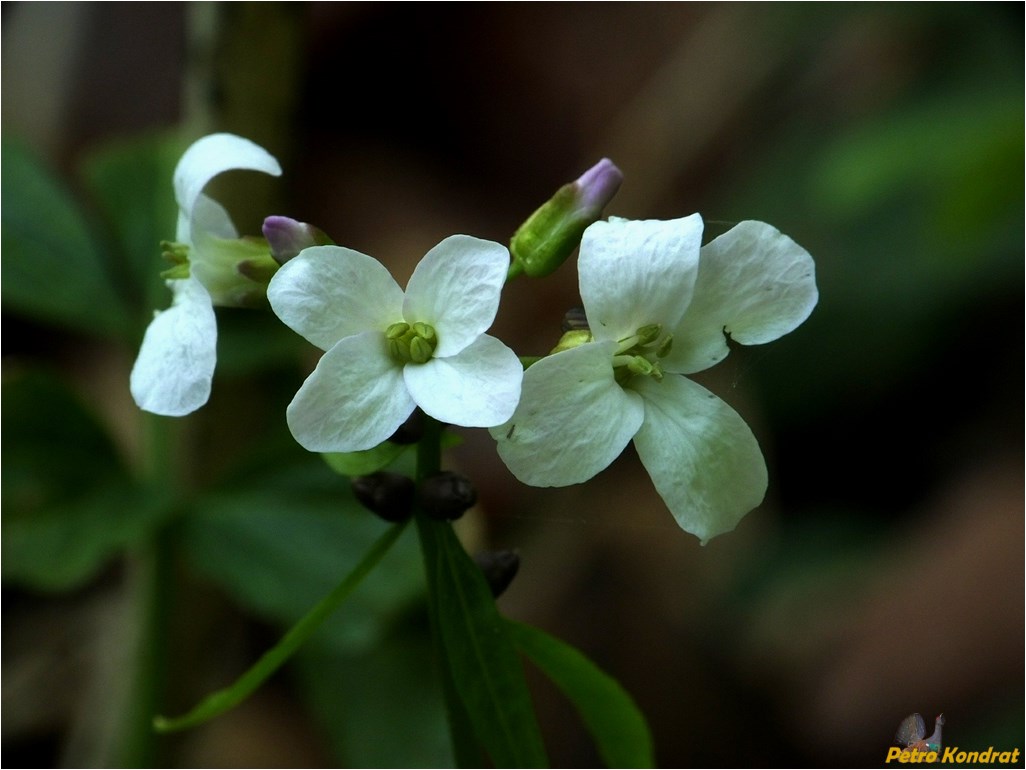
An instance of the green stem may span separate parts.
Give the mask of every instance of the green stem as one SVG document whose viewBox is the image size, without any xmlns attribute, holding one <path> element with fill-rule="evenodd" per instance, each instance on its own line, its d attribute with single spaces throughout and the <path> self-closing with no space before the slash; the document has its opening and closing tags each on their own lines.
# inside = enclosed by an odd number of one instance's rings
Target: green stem
<svg viewBox="0 0 1026 770">
<path fill-rule="evenodd" d="M 133 639 L 132 664 L 127 694 L 122 704 L 121 729 L 122 739 L 116 764 L 126 767 L 152 767 L 159 763 L 157 738 L 152 732 L 150 719 L 163 705 L 168 680 L 169 618 L 173 592 L 173 532 L 170 524 L 156 531 L 151 540 L 140 545 L 130 557 L 128 576 L 128 590 L 138 633 Z M 143 423 L 144 443 L 143 464 L 139 471 L 141 482 L 147 485 L 153 495 L 162 497 L 169 494 L 175 475 L 175 427 L 170 420 L 146 413 Z"/>
<path fill-rule="evenodd" d="M 428 558 L 429 554 L 434 552 L 432 526 L 445 526 L 431 520 L 417 510 L 416 521 L 427 581 L 427 594 L 433 641 L 441 679 L 447 714 L 455 767 L 482 767 L 483 756 L 477 743 L 472 724 L 463 703 L 456 690 L 442 638 L 437 602 L 437 582 L 434 566 Z M 417 448 L 416 480 L 419 481 L 441 471 L 441 449 L 442 425 L 432 418 L 426 416 L 424 432 Z"/>
<path fill-rule="evenodd" d="M 293 655 L 343 602 L 381 560 L 405 529 L 406 521 L 392 526 L 381 535 L 363 558 L 335 589 L 316 605 L 288 631 L 281 641 L 268 651 L 249 669 L 230 686 L 208 696 L 185 715 L 176 718 L 156 717 L 153 721 L 154 728 L 160 732 L 176 731 L 200 724 L 232 708 L 240 703 Z"/>
</svg>

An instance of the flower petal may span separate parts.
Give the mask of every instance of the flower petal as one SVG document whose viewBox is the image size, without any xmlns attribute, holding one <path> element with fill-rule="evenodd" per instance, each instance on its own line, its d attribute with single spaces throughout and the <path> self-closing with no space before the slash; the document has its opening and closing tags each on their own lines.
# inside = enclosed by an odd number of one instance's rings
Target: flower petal
<svg viewBox="0 0 1026 770">
<path fill-rule="evenodd" d="M 327 350 L 344 337 L 372 330 L 383 332 L 391 324 L 402 320 L 402 291 L 384 266 L 373 258 L 353 250 L 336 246 L 319 246 L 306 249 L 279 269 L 269 283 L 267 294 L 272 308 L 282 321 L 313 344 Z"/>
<path fill-rule="evenodd" d="M 344 338 L 322 356 L 317 366 L 301 387 L 287 409 L 287 422 L 296 441 L 310 452 L 348 452 L 369 449 L 387 439 L 412 412 L 415 405 L 403 382 L 402 369 L 388 355 L 383 332 L 373 331 Z"/>
<path fill-rule="evenodd" d="M 174 189 L 179 208 L 185 213 L 187 218 L 191 218 L 195 202 L 208 182 L 219 174 L 229 170 L 256 170 L 278 177 L 282 172 L 277 160 L 264 149 L 250 140 L 229 133 L 218 133 L 205 136 L 193 143 L 184 153 L 176 167 L 173 178 Z"/>
<path fill-rule="evenodd" d="M 739 343 L 749 345 L 770 342 L 792 331 L 810 315 L 818 300 L 813 259 L 803 248 L 768 224 L 755 221 L 744 221 L 703 247 L 693 301 L 674 332 L 673 350 L 663 363 L 665 370 L 686 373 L 704 370 L 724 358 L 729 352 L 724 333 Z"/>
<path fill-rule="evenodd" d="M 513 413 L 520 397 L 523 368 L 515 353 L 500 341 L 488 335 L 482 335 L 455 356 L 441 358 L 436 357 L 424 364 L 407 364 L 404 369 L 404 377 L 408 390 L 418 405 L 429 415 L 443 422 L 468 427 L 491 427 L 506 421 Z"/>
<path fill-rule="evenodd" d="M 130 390 L 138 406 L 148 412 L 168 416 L 181 416 L 192 412 L 204 405 L 209 397 L 216 360 L 216 320 L 210 297 L 198 280 L 190 278 L 165 282 L 174 293 L 172 306 L 167 310 L 157 313 L 147 329 L 130 377 Z"/>
<path fill-rule="evenodd" d="M 614 219 L 593 223 L 585 231 L 580 249 L 579 264 L 580 292 L 592 332 L 596 340 L 618 340 L 634 334 L 641 327 L 656 322 L 672 328 L 684 313 L 690 301 L 697 274 L 703 224 L 699 214 L 671 221 Z"/>
<path fill-rule="evenodd" d="M 542 359 L 525 371 L 520 404 L 508 422 L 489 431 L 498 443 L 498 452 L 509 469 L 522 482 L 535 486 L 564 486 L 588 480 L 615 460 L 639 428 L 644 417 L 644 405 L 638 394 L 623 389 L 614 379 L 611 358 L 616 345 L 611 342 L 585 344 Z"/>
<path fill-rule="evenodd" d="M 681 527 L 706 542 L 716 535 L 731 531 L 746 514 L 761 503 L 767 487 L 767 471 L 760 448 L 749 427 L 731 407 L 703 387 L 684 377 L 669 375 L 659 382 L 646 378 L 638 378 L 637 390 L 645 400 L 645 422 L 634 438 L 637 451 L 656 488 Z"/>
<path fill-rule="evenodd" d="M 409 281 L 403 306 L 403 316 L 408 323 L 425 322 L 435 327 L 438 338 L 435 356 L 443 358 L 460 352 L 491 326 L 498 309 L 500 295 L 506 276 L 510 260 L 507 249 L 500 244 L 464 235 L 454 235 L 445 239 L 427 253 L 415 269 Z"/>
<path fill-rule="evenodd" d="M 230 239 L 238 238 L 239 234 L 226 210 L 217 202 L 205 195 L 201 194 L 195 199 L 191 220 L 185 218 L 184 214 L 180 213 L 178 237 L 177 241 L 195 245 L 200 241 L 211 238 Z"/>
</svg>

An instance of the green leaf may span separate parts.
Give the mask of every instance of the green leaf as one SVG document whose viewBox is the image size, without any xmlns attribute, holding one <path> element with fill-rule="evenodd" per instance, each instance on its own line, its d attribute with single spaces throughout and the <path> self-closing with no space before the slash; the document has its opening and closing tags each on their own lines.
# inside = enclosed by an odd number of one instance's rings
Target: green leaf
<svg viewBox="0 0 1026 770">
<path fill-rule="evenodd" d="M 184 526 L 183 546 L 191 565 L 205 578 L 217 584 L 241 605 L 269 620 L 290 626 L 300 618 L 303 611 L 333 589 L 340 572 L 354 567 L 387 526 L 352 500 L 348 486 L 321 464 L 305 457 L 304 466 L 270 475 L 245 489 L 229 490 L 196 502 Z M 337 649 L 358 650 L 375 644 L 397 615 L 423 594 L 423 572 L 414 538 L 404 538 L 388 555 L 382 569 L 371 576 L 351 599 L 346 614 L 328 619 L 315 641 Z"/>
<path fill-rule="evenodd" d="M 170 498 L 134 484 L 111 439 L 94 417 L 56 377 L 35 373 L 13 378 L 3 384 L 2 463 L 3 514 L 2 563 L 4 580 L 17 582 L 42 590 L 58 590 L 76 587 L 89 579 L 122 548 L 143 538 L 170 514 Z"/>
<path fill-rule="evenodd" d="M 161 258 L 160 241 L 174 239 L 176 229 L 177 207 L 174 197 L 172 179 L 175 166 L 184 148 L 180 140 L 170 135 L 151 135 L 110 144 L 92 153 L 84 162 L 81 169 L 83 179 L 96 204 L 104 216 L 119 252 L 123 270 L 131 296 L 139 298 L 139 306 L 148 317 L 154 308 L 167 306 L 170 297 L 159 274 L 169 266 Z"/>
<path fill-rule="evenodd" d="M 437 522 L 418 515 L 417 521 L 440 634 L 453 684 L 464 705 L 477 737 L 496 767 L 546 767 L 547 760 L 521 664 L 480 570 L 467 555 L 448 523 Z"/>
<path fill-rule="evenodd" d="M 0 252 L 2 256 L 2 298 L 5 308 L 45 322 L 69 327 L 78 332 L 100 336 L 127 337 L 132 329 L 127 310 L 111 279 L 108 256 L 98 243 L 73 199 L 63 184 L 36 159 L 19 145 L 4 141 L 3 149 L 2 197 L 4 204 L 0 213 Z"/>
<path fill-rule="evenodd" d="M 596 742 L 600 755 L 610 768 L 646 768 L 654 766 L 652 740 L 646 721 L 630 696 L 616 680 L 601 670 L 578 650 L 536 628 L 507 620 L 507 627 L 518 649 L 551 679 L 564 693 L 575 706 Z"/>
<path fill-rule="evenodd" d="M 233 684 L 208 696 L 193 709 L 178 718 L 155 717 L 153 726 L 160 732 L 177 731 L 198 725 L 238 705 L 295 653 L 358 586 L 362 581 L 378 564 L 402 533 L 406 522 L 391 527 L 375 541 L 365 555 L 334 589 L 299 620 L 285 635 L 279 643 L 269 650 Z"/>
<path fill-rule="evenodd" d="M 422 607 L 398 620 L 378 645 L 360 653 L 333 651 L 321 646 L 306 645 L 293 661 L 299 672 L 303 693 L 323 732 L 329 738 L 337 766 L 363 768 L 408 768 L 454 767 L 452 749 L 447 738 L 446 713 L 434 666 L 424 664 L 432 658 L 432 645 L 429 623 Z"/>
</svg>

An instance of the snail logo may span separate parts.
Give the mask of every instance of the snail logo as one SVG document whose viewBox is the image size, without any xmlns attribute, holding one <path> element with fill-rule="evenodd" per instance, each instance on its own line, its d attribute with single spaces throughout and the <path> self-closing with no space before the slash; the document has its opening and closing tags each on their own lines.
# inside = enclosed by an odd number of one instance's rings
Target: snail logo
<svg viewBox="0 0 1026 770">
<path fill-rule="evenodd" d="M 943 714 L 938 715 L 935 720 L 933 733 L 926 738 L 926 723 L 920 714 L 914 713 L 905 718 L 900 724 L 895 737 L 895 744 L 888 749 L 885 765 L 895 761 L 901 764 L 929 764 L 938 762 L 942 764 L 994 764 L 1001 765 L 1018 763 L 1022 752 L 1019 748 L 1003 751 L 997 750 L 992 746 L 982 751 L 965 751 L 956 746 L 944 748 L 942 744 L 942 733 L 945 722 Z"/>
</svg>

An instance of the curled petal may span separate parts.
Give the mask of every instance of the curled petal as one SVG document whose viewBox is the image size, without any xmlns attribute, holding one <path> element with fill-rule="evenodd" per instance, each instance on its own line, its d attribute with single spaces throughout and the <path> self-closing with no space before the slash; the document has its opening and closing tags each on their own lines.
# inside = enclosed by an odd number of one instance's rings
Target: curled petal
<svg viewBox="0 0 1026 770">
<path fill-rule="evenodd" d="M 172 306 L 167 310 L 156 314 L 147 329 L 130 377 L 130 390 L 138 406 L 148 412 L 168 416 L 180 416 L 191 413 L 205 404 L 209 397 L 216 360 L 216 320 L 210 296 L 197 279 L 189 279 L 166 281 L 174 294 Z"/>
<path fill-rule="evenodd" d="M 508 250 L 500 244 L 464 235 L 455 235 L 447 238 L 429 251 L 417 266 L 408 283 L 403 309 L 404 317 L 407 323 L 426 322 L 435 328 L 439 341 L 434 356 L 444 358 L 460 352 L 488 329 L 494 320 L 510 260 Z"/>
<path fill-rule="evenodd" d="M 300 445 L 312 452 L 349 452 L 369 449 L 386 440 L 411 414 L 415 405 L 403 382 L 402 369 L 388 356 L 383 332 L 367 332 L 344 338 L 324 354 L 287 409 L 287 421 L 292 434 Z"/>
<path fill-rule="evenodd" d="M 424 364 L 408 364 L 404 370 L 404 380 L 415 402 L 429 415 L 443 422 L 468 427 L 491 427 L 506 421 L 513 413 L 520 397 L 523 368 L 515 353 L 497 339 L 487 335 L 483 335 L 454 356 L 442 358 L 436 357 Z"/>
<path fill-rule="evenodd" d="M 767 487 L 767 471 L 760 448 L 749 427 L 731 407 L 701 386 L 681 376 L 667 376 L 660 382 L 640 377 L 636 387 L 646 403 L 644 424 L 634 438 L 637 451 L 656 488 L 681 527 L 706 542 L 716 535 L 731 531 L 746 514 L 761 503 Z"/>
<path fill-rule="evenodd" d="M 275 176 L 281 175 L 281 169 L 276 159 L 260 146 L 247 139 L 229 133 L 218 133 L 205 136 L 193 143 L 185 152 L 176 167 L 173 178 L 175 194 L 180 210 L 184 212 L 187 218 L 191 218 L 195 202 L 208 182 L 219 174 L 229 170 L 256 170 Z"/>
<path fill-rule="evenodd" d="M 520 402 L 514 414 L 506 423 L 489 431 L 498 443 L 500 457 L 519 480 L 532 486 L 564 486 L 586 481 L 605 468 L 619 455 L 640 427 L 644 416 L 643 402 L 636 392 L 626 391 L 614 380 L 611 358 L 616 344 L 610 342 L 585 344 L 542 359 L 525 371 Z"/>
<path fill-rule="evenodd" d="M 697 273 L 703 223 L 698 213 L 684 218 L 667 221 L 652 220 L 636 221 L 617 219 L 596 222 L 588 227 L 583 236 L 579 259 L 580 292 L 592 332 L 596 340 L 618 340 L 633 334 L 640 327 L 656 323 L 672 328 L 682 316 L 691 299 Z"/>
<path fill-rule="evenodd" d="M 327 350 L 343 338 L 373 329 L 382 332 L 391 324 L 401 320 L 403 293 L 385 267 L 373 258 L 353 250 L 336 246 L 319 246 L 306 249 L 279 269 L 271 280 L 267 292 L 272 309 L 286 325 L 323 350 Z"/>
<path fill-rule="evenodd" d="M 704 370 L 728 355 L 725 333 L 738 343 L 750 345 L 770 342 L 792 331 L 810 315 L 818 300 L 813 259 L 803 248 L 768 224 L 755 221 L 744 221 L 703 247 L 693 300 L 674 332 L 673 349 L 663 365 L 667 371 L 689 373 Z"/>
</svg>

